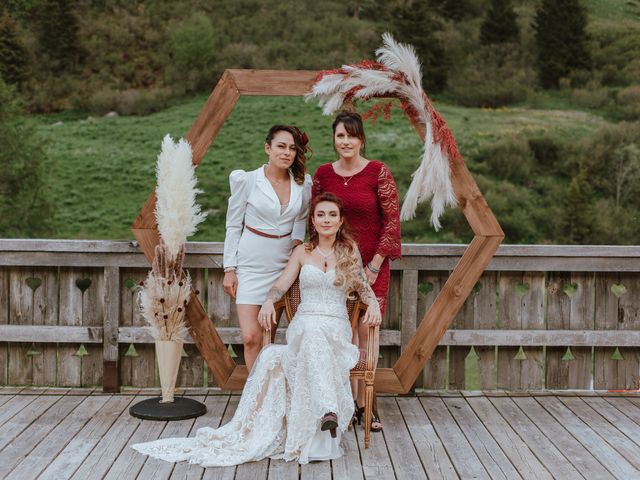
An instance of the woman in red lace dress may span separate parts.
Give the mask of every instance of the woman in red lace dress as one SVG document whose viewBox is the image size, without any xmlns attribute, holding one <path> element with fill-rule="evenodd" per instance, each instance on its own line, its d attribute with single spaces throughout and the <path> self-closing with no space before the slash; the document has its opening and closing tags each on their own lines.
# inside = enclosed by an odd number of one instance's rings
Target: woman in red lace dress
<svg viewBox="0 0 640 480">
<path fill-rule="evenodd" d="M 389 260 L 401 257 L 399 206 L 397 190 L 392 174 L 383 162 L 375 160 L 369 160 L 364 157 L 366 139 L 362 120 L 359 114 L 351 112 L 343 112 L 338 115 L 333 123 L 334 147 L 339 156 L 338 160 L 320 166 L 315 173 L 313 183 L 313 197 L 327 191 L 337 195 L 344 202 L 344 215 L 354 234 L 361 254 L 367 277 L 379 301 L 382 314 L 385 313 L 390 280 Z M 353 388 L 356 394 L 356 415 L 360 422 L 364 401 L 364 388 L 360 385 Z M 358 333 L 358 343 L 362 355 L 366 353 L 368 326 L 361 324 Z M 379 431 L 383 427 L 375 410 L 371 427 L 373 431 Z"/>
</svg>

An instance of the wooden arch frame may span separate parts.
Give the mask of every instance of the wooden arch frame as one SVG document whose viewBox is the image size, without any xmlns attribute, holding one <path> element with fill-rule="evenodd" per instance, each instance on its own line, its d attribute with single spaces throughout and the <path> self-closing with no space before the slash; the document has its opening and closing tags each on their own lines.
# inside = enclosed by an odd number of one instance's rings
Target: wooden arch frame
<svg viewBox="0 0 640 480">
<path fill-rule="evenodd" d="M 505 235 L 463 161 L 452 164 L 452 181 L 458 204 L 474 233 L 474 237 L 398 360 L 392 368 L 379 368 L 376 373 L 376 388 L 378 392 L 405 393 L 409 391 L 442 337 L 495 253 Z M 240 70 L 226 70 L 206 102 L 201 112 L 186 136 L 193 149 L 193 164 L 198 165 L 234 107 L 241 95 L 268 96 L 300 96 L 309 91 L 317 72 L 310 71 Z M 236 365 L 196 295 L 193 292 L 186 314 L 193 339 L 219 385 L 225 390 L 239 390 L 243 388 L 247 373 L 245 365 Z M 155 247 L 160 240 L 154 215 L 156 198 L 152 192 L 132 226 L 133 233 L 148 260 L 152 263 Z M 424 140 L 424 131 L 417 132 Z"/>
</svg>

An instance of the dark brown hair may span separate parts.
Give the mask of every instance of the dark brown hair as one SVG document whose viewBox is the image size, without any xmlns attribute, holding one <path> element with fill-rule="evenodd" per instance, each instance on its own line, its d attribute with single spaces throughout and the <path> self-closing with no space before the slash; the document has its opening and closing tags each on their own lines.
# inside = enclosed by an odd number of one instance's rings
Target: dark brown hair
<svg viewBox="0 0 640 480">
<path fill-rule="evenodd" d="M 280 131 L 285 131 L 291 133 L 297 150 L 295 158 L 290 168 L 292 174 L 296 183 L 301 186 L 304 182 L 306 171 L 306 157 L 307 147 L 303 140 L 302 132 L 297 127 L 290 125 L 273 125 L 269 130 L 266 137 L 265 142 L 270 145 L 276 133 Z"/>
<path fill-rule="evenodd" d="M 346 131 L 350 135 L 358 138 L 362 142 L 361 153 L 364 154 L 366 146 L 366 138 L 362 118 L 357 112 L 353 112 L 343 111 L 337 115 L 332 125 L 333 134 L 335 139 L 335 134 L 337 126 L 341 123 L 343 123 Z M 334 150 L 335 148 L 335 140 L 334 141 Z"/>
</svg>

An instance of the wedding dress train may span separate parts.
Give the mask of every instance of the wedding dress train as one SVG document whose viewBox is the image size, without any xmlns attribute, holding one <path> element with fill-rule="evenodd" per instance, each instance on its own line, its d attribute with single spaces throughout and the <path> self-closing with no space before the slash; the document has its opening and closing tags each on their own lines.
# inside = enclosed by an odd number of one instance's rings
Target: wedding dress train
<svg viewBox="0 0 640 480">
<path fill-rule="evenodd" d="M 281 458 L 288 461 L 297 459 L 300 463 L 338 458 L 342 453 L 339 441 L 353 413 L 353 402 L 348 373 L 358 360 L 358 348 L 351 343 L 352 332 L 347 313 L 345 292 L 334 286 L 335 270 L 325 272 L 310 264 L 304 264 L 300 273 L 301 302 L 293 322 L 289 326 L 286 333 L 287 345 L 269 345 L 261 351 L 247 380 L 237 410 L 229 423 L 217 429 L 206 427 L 198 430 L 194 438 L 171 438 L 132 445 L 138 452 L 171 462 L 187 461 L 204 466 L 228 466 L 268 458 Z M 320 430 L 321 417 L 328 412 L 336 412 L 338 419 L 338 437 L 332 439 L 329 432 Z"/>
</svg>

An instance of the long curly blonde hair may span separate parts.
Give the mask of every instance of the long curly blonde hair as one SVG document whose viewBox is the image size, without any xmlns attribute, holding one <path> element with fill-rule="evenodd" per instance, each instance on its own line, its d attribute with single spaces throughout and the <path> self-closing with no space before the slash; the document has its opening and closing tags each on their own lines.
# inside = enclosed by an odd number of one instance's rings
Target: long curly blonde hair
<svg viewBox="0 0 640 480">
<path fill-rule="evenodd" d="M 341 288 L 350 293 L 361 290 L 365 286 L 363 272 L 360 255 L 343 213 L 343 204 L 339 197 L 330 192 L 325 192 L 312 199 L 310 211 L 313 219 L 317 205 L 321 202 L 330 202 L 334 204 L 338 207 L 340 217 L 343 222 L 336 235 L 336 239 L 333 246 L 336 259 L 336 265 L 335 270 L 336 278 L 333 286 Z M 312 227 L 309 241 L 305 246 L 305 251 L 310 254 L 318 245 L 319 237 L 316 229 Z"/>
</svg>

